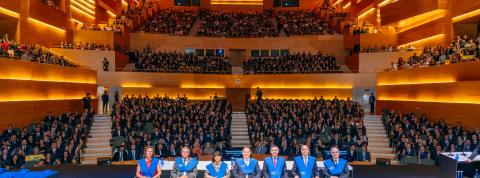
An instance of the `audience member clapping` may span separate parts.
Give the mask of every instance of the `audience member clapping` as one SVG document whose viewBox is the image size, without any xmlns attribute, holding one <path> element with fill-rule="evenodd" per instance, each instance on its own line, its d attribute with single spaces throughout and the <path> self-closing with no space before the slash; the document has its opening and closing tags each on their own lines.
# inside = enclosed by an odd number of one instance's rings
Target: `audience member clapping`
<svg viewBox="0 0 480 178">
<path fill-rule="evenodd" d="M 319 54 L 321 53 L 315 54 L 298 53 L 296 54 L 291 54 L 283 56 L 273 57 L 251 57 L 248 61 L 244 62 L 244 74 L 268 74 L 291 73 L 334 73 L 341 72 L 339 67 L 336 62 L 336 58 L 334 56 Z"/>
</svg>

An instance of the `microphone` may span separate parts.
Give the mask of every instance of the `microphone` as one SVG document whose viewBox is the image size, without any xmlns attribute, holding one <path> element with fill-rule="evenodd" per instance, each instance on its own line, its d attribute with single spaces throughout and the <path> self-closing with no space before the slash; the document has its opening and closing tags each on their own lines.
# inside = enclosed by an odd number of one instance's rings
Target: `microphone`
<svg viewBox="0 0 480 178">
<path fill-rule="evenodd" d="M 462 150 L 462 154 L 460 155 L 465 156 L 466 156 L 465 151 L 465 144 L 464 147 Z"/>
</svg>

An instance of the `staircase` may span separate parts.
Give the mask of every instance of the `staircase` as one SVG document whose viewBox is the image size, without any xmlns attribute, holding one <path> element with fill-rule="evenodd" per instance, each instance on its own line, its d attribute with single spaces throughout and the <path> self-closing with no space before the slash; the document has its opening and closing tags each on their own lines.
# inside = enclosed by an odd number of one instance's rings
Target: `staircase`
<svg viewBox="0 0 480 178">
<path fill-rule="evenodd" d="M 246 114 L 243 112 L 233 112 L 232 114 L 231 133 L 232 137 L 231 142 L 231 146 L 234 147 L 241 147 L 250 146 L 250 142 L 248 132 L 248 127 L 246 118 Z"/>
<path fill-rule="evenodd" d="M 370 151 L 371 155 L 372 162 L 375 162 L 376 158 L 388 158 L 391 160 L 391 164 L 398 164 L 393 149 L 389 147 L 389 142 L 387 134 L 384 126 L 381 120 L 381 116 L 377 115 L 366 115 L 364 119 L 364 123 L 366 128 L 366 135 L 368 139 L 368 150 Z"/>
<path fill-rule="evenodd" d="M 112 157 L 112 149 L 110 145 L 110 141 L 112 138 L 111 134 L 111 130 L 112 122 L 110 116 L 104 115 L 96 115 L 90 131 L 89 136 L 86 143 L 87 148 L 85 148 L 85 152 L 82 156 L 81 165 L 97 165 L 97 158 L 102 157 Z"/>
</svg>

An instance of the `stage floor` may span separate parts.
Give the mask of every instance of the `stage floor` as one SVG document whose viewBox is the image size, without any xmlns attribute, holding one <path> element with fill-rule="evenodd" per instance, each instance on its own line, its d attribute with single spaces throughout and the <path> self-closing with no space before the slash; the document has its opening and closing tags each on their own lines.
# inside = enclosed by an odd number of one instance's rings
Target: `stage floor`
<svg viewBox="0 0 480 178">
<path fill-rule="evenodd" d="M 418 165 L 404 165 L 400 166 L 354 166 L 353 178 L 434 178 L 438 177 L 439 170 L 438 167 Z M 87 166 L 73 165 L 65 165 L 65 166 L 42 168 L 32 168 L 32 170 L 36 170 L 51 169 L 59 171 L 59 178 L 90 178 L 94 177 L 107 178 L 131 178 L 135 176 L 136 166 L 97 166 L 91 165 Z M 169 171 L 162 171 L 162 178 L 169 178 Z M 199 178 L 203 178 L 204 171 L 199 171 Z"/>
</svg>

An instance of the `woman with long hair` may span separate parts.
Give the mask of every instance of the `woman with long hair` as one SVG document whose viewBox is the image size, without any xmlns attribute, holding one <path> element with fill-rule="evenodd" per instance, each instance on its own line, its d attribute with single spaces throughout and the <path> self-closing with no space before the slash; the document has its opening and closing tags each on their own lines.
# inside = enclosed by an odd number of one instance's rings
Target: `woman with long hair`
<svg viewBox="0 0 480 178">
<path fill-rule="evenodd" d="M 222 161 L 222 156 L 220 152 L 219 151 L 215 151 L 213 155 L 212 163 L 211 163 L 206 166 L 205 177 L 206 178 L 229 178 L 230 176 L 230 172 L 228 169 L 228 168 L 227 164 Z"/>
<path fill-rule="evenodd" d="M 136 173 L 136 177 L 139 178 L 160 178 L 161 172 L 161 167 L 160 160 L 156 158 L 154 158 L 154 148 L 150 146 L 147 146 L 144 150 L 144 159 L 139 160 Z"/>
</svg>

